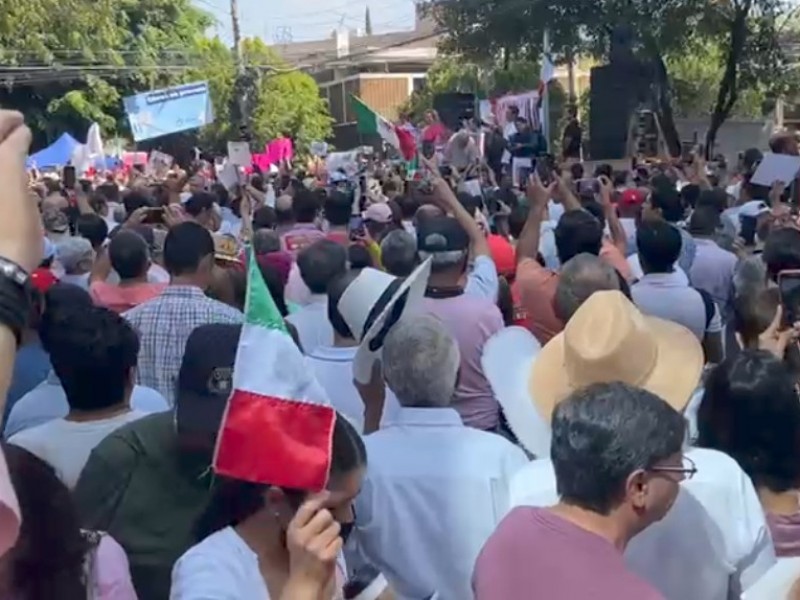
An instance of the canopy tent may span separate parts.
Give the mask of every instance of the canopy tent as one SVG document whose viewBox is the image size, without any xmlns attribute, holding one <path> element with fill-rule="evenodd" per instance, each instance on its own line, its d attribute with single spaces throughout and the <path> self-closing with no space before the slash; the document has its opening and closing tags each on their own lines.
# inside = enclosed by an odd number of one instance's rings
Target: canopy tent
<svg viewBox="0 0 800 600">
<path fill-rule="evenodd" d="M 75 147 L 80 143 L 67 133 L 65 133 L 51 145 L 43 149 L 28 157 L 26 164 L 28 168 L 35 166 L 41 168 L 53 167 L 66 165 L 70 161 Z"/>
</svg>

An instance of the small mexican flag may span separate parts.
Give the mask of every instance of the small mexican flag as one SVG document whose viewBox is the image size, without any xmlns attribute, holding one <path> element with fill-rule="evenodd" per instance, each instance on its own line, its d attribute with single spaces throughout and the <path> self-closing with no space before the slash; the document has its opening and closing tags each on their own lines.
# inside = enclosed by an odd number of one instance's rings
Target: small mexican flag
<svg viewBox="0 0 800 600">
<path fill-rule="evenodd" d="M 399 151 L 405 160 L 411 160 L 416 154 L 417 149 L 413 134 L 405 129 L 398 127 L 370 108 L 359 98 L 352 94 L 351 99 L 357 122 L 357 129 L 359 133 L 368 134 L 377 134 L 390 145 Z"/>
<path fill-rule="evenodd" d="M 333 430 L 336 414 L 305 363 L 303 355 L 291 337 L 259 270 L 252 249 L 248 258 L 248 281 L 245 312 L 245 318 L 236 355 L 233 378 L 233 392 L 228 402 L 218 437 L 213 464 L 216 474 L 247 481 L 297 489 L 318 491 L 325 488 L 330 467 Z"/>
</svg>

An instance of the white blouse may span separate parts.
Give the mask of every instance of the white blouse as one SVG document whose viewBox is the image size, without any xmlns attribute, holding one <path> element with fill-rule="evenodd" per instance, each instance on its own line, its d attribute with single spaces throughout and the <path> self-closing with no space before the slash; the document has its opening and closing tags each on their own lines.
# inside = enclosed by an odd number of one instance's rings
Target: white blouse
<svg viewBox="0 0 800 600">
<path fill-rule="evenodd" d="M 232 527 L 227 527 L 208 537 L 188 550 L 176 563 L 173 569 L 170 600 L 271 600 L 259 566 L 258 557 Z M 337 577 L 339 584 L 334 598 L 341 598 L 341 585 L 345 571 L 341 555 Z"/>
</svg>

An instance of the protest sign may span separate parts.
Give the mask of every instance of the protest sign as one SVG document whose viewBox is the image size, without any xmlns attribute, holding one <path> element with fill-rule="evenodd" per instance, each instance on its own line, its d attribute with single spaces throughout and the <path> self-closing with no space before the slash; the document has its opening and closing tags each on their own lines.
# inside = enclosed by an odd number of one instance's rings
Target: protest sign
<svg viewBox="0 0 800 600">
<path fill-rule="evenodd" d="M 310 151 L 312 155 L 322 157 L 326 157 L 328 150 L 328 143 L 321 141 L 315 141 L 310 144 Z"/>
<path fill-rule="evenodd" d="M 244 141 L 239 141 L 235 142 L 228 142 L 227 146 L 228 150 L 228 158 L 230 162 L 237 166 L 248 167 L 252 164 L 252 157 L 248 142 Z"/>
<path fill-rule="evenodd" d="M 213 122 L 214 118 L 208 83 L 203 81 L 137 94 L 123 99 L 124 108 L 128 117 L 134 141 L 141 141 L 173 133 L 196 128 Z"/>
</svg>

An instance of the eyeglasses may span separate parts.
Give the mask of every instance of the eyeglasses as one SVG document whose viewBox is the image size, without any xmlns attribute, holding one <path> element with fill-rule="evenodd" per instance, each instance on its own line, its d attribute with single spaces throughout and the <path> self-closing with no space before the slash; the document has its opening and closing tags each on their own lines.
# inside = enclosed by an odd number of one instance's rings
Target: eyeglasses
<svg viewBox="0 0 800 600">
<path fill-rule="evenodd" d="M 693 460 L 686 456 L 682 458 L 683 466 L 658 466 L 647 469 L 652 472 L 673 473 L 677 473 L 683 475 L 683 478 L 687 480 L 692 478 L 698 471 L 697 467 Z"/>
</svg>

